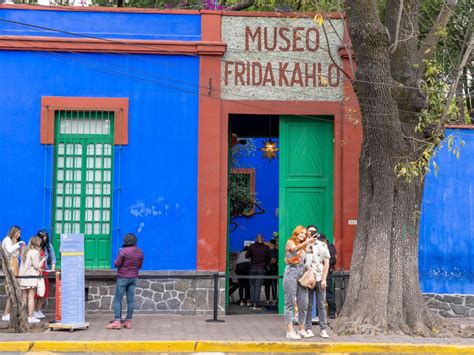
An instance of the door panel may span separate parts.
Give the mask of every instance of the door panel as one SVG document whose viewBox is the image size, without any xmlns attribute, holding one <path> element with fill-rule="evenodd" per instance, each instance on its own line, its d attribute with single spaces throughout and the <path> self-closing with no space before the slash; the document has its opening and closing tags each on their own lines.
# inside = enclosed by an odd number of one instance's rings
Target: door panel
<svg viewBox="0 0 474 355">
<path fill-rule="evenodd" d="M 332 240 L 333 235 L 333 123 L 330 117 L 320 117 L 304 118 L 293 116 L 280 116 L 280 123 L 279 208 L 279 225 L 280 275 L 283 275 L 284 269 L 285 245 L 293 230 L 298 225 L 314 224 Z M 279 297 L 279 312 L 283 312 L 283 297 Z"/>
</svg>

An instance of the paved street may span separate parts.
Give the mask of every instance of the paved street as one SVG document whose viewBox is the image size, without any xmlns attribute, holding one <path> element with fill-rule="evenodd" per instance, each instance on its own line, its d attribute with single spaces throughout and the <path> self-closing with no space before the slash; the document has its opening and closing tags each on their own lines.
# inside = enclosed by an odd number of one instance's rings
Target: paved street
<svg viewBox="0 0 474 355">
<path fill-rule="evenodd" d="M 198 341 L 202 340 L 223 341 L 272 342 L 286 342 L 283 318 L 277 315 L 239 315 L 222 317 L 226 323 L 206 323 L 210 316 L 151 315 L 135 315 L 133 330 L 106 330 L 105 326 L 111 318 L 110 313 L 100 315 L 89 315 L 86 320 L 91 323 L 89 330 L 80 330 L 72 332 L 64 331 L 47 331 L 39 333 L 21 334 L 4 333 L 5 329 L 0 329 L 0 343 L 11 341 L 35 341 L 39 340 L 60 341 L 171 341 L 187 340 Z M 474 345 L 474 339 L 458 338 L 439 339 L 435 338 L 428 339 L 424 338 L 403 336 L 338 336 L 333 334 L 329 340 L 318 337 L 296 342 L 340 343 L 349 342 L 389 343 L 436 344 Z M 457 323 L 474 326 L 474 318 L 452 320 Z"/>
</svg>

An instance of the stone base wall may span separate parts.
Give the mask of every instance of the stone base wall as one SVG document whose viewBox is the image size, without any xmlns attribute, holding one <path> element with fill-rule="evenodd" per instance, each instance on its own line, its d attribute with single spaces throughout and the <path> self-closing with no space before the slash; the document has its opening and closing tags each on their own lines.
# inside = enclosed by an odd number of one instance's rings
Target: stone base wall
<svg viewBox="0 0 474 355">
<path fill-rule="evenodd" d="M 428 306 L 434 311 L 440 315 L 444 317 L 474 317 L 474 295 L 464 295 L 452 294 L 448 295 L 438 294 L 424 294 L 425 302 L 426 300 Z"/>
<path fill-rule="evenodd" d="M 181 279 L 173 278 L 173 275 L 194 274 L 190 272 L 177 273 L 168 272 L 166 273 L 154 273 L 146 279 L 139 279 L 135 294 L 135 311 L 142 313 L 177 314 L 193 315 L 198 314 L 209 314 L 213 313 L 214 291 L 214 279 Z M 116 281 L 111 277 L 101 277 L 97 279 L 88 276 L 85 283 L 86 289 L 86 309 L 87 313 L 106 312 L 112 312 Z M 219 303 L 218 308 L 219 314 L 224 314 L 225 305 L 225 278 L 219 278 Z M 49 311 L 55 311 L 55 280 L 50 281 L 50 296 L 44 308 Z M 6 300 L 3 279 L 0 279 L 0 309 L 3 314 L 3 309 Z M 170 277 L 165 279 L 153 279 L 154 275 L 165 275 Z M 126 300 L 124 296 L 122 304 L 124 311 L 126 308 Z M 193 273 L 200 276 L 204 273 Z M 204 275 L 213 275 L 205 273 Z"/>
<path fill-rule="evenodd" d="M 213 310 L 214 280 L 210 279 L 177 279 L 172 276 L 188 274 L 192 272 L 161 272 L 149 274 L 147 279 L 140 279 L 135 293 L 135 311 L 142 313 L 173 314 L 184 314 L 188 315 L 203 314 L 211 314 Z M 86 280 L 86 309 L 87 313 L 104 312 L 112 312 L 115 292 L 115 280 L 112 276 L 95 278 L 88 276 Z M 435 312 L 444 317 L 474 317 L 474 295 L 463 295 L 423 294 L 428 306 Z M 225 296 L 225 278 L 219 278 L 219 303 L 218 308 L 219 314 L 224 314 Z M 55 311 L 55 282 L 51 279 L 50 286 L 50 297 L 45 305 L 45 310 Z M 338 312 L 342 307 L 346 289 L 336 281 L 336 300 Z M 2 314 L 6 299 L 3 279 L 0 279 L 0 310 Z M 165 279 L 157 279 L 152 277 L 155 275 L 165 275 L 170 277 Z M 123 308 L 125 311 L 126 305 L 124 296 Z M 197 275 L 203 275 L 203 273 L 193 273 Z"/>
<path fill-rule="evenodd" d="M 446 294 L 433 294 L 427 293 L 423 295 L 428 306 L 435 312 L 444 317 L 474 317 L 474 295 Z M 338 313 L 342 309 L 349 283 L 349 272 L 336 272 L 334 279 L 335 286 L 336 308 Z"/>
</svg>

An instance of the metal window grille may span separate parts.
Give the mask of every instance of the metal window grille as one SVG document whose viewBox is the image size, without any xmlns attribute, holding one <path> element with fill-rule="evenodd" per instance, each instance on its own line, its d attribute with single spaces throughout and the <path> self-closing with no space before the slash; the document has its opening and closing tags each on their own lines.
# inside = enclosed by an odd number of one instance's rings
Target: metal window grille
<svg viewBox="0 0 474 355">
<path fill-rule="evenodd" d="M 233 168 L 230 177 L 230 182 L 238 186 L 241 190 L 245 191 L 245 195 L 250 199 L 255 199 L 255 169 L 243 168 Z M 254 212 L 254 208 L 244 210 L 244 214 L 250 214 Z"/>
</svg>

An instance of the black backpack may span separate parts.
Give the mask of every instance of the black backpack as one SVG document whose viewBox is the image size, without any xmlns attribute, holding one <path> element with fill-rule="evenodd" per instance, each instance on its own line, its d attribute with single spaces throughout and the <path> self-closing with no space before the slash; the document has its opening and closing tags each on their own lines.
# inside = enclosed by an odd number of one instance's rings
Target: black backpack
<svg viewBox="0 0 474 355">
<path fill-rule="evenodd" d="M 332 270 L 334 269 L 337 261 L 336 249 L 334 245 L 333 244 L 329 244 L 329 250 L 330 256 L 329 269 Z"/>
</svg>

